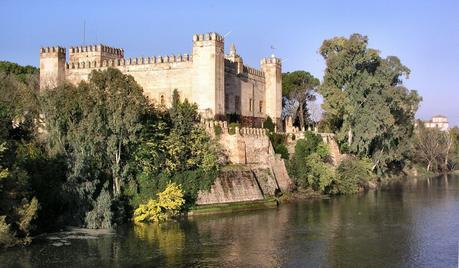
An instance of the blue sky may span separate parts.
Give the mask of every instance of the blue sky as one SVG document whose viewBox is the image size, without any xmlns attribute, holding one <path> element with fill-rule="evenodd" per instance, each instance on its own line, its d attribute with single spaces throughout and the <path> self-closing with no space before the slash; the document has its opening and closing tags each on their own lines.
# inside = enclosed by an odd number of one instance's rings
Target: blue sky
<svg viewBox="0 0 459 268">
<path fill-rule="evenodd" d="M 101 43 L 125 49 L 126 57 L 164 55 L 191 52 L 192 34 L 214 31 L 224 34 L 231 32 L 226 38 L 226 49 L 233 41 L 246 64 L 258 67 L 260 58 L 271 54 L 271 46 L 275 47 L 275 54 L 284 59 L 283 71 L 306 70 L 321 79 L 325 68 L 324 61 L 318 52 L 322 40 L 336 36 L 348 36 L 353 33 L 360 33 L 369 36 L 369 46 L 380 50 L 383 56 L 395 55 L 412 70 L 410 77 L 405 84 L 411 89 L 416 89 L 424 98 L 418 113 L 419 118 L 426 119 L 436 114 L 443 114 L 449 117 L 452 124 L 459 125 L 459 23 L 459 0 L 443 1 L 341 1 L 236 1 L 23 1 L 0 0 L 0 59 L 38 66 L 40 46 L 56 45 L 67 46 L 83 44 L 83 24 L 86 20 L 86 44 Z"/>
</svg>

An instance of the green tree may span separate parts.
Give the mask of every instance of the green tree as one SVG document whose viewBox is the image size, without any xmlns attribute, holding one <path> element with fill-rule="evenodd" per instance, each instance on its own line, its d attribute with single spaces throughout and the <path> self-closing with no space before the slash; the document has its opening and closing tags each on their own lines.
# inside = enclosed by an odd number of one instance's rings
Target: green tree
<svg viewBox="0 0 459 268">
<path fill-rule="evenodd" d="M 372 166 L 372 162 L 368 159 L 359 159 L 354 157 L 350 157 L 343 160 L 340 164 L 337 170 L 337 175 L 332 184 L 331 189 L 331 193 L 336 194 L 351 194 L 356 193 L 362 188 L 366 186 L 368 182 L 373 176 L 371 170 Z"/>
<path fill-rule="evenodd" d="M 396 170 L 401 170 L 407 157 L 404 153 L 408 151 L 410 139 L 413 133 L 415 112 L 421 99 L 415 91 L 409 90 L 402 85 L 402 77 L 408 77 L 410 71 L 406 66 L 402 65 L 397 57 L 391 56 L 383 58 L 379 55 L 379 51 L 367 47 L 368 38 L 358 34 L 353 34 L 349 38 L 339 37 L 324 41 L 319 51 L 326 61 L 327 66 L 323 82 L 318 90 L 324 98 L 323 108 L 325 112 L 325 120 L 329 129 L 336 133 L 339 143 L 348 148 L 350 152 L 361 157 L 369 156 L 373 162 L 373 168 L 380 172 Z"/>
<path fill-rule="evenodd" d="M 292 116 L 294 121 L 298 117 L 300 128 L 304 129 L 306 125 L 309 121 L 309 117 L 307 105 L 307 101 L 314 100 L 315 98 L 314 92 L 319 84 L 319 80 L 313 76 L 309 72 L 303 71 L 295 71 L 282 74 L 282 93 L 284 97 L 288 98 L 290 104 L 292 101 L 294 105 L 299 105 L 295 112 Z"/>
<path fill-rule="evenodd" d="M 88 82 L 82 82 L 76 87 L 69 85 L 65 85 L 49 91 L 43 96 L 43 111 L 48 138 L 48 145 L 52 154 L 62 154 L 66 159 L 68 169 L 67 182 L 62 186 L 65 193 L 63 202 L 72 207 L 69 218 L 74 218 L 76 223 L 84 221 L 86 226 L 93 228 L 109 227 L 112 215 L 112 202 L 121 195 L 124 181 L 124 174 L 131 155 L 138 142 L 142 128 L 142 119 L 148 108 L 148 103 L 143 94 L 142 89 L 131 76 L 124 75 L 118 70 L 110 68 L 104 71 L 92 71 Z"/>
<path fill-rule="evenodd" d="M 293 177 L 297 185 L 298 185 L 304 188 L 310 187 L 315 190 L 325 192 L 334 177 L 334 171 L 329 162 L 329 152 L 327 147 L 323 142 L 320 136 L 311 132 L 305 132 L 305 138 L 297 141 L 294 154 L 289 162 L 288 167 L 289 175 Z"/>
<path fill-rule="evenodd" d="M 154 197 L 158 192 L 163 191 L 169 181 L 182 186 L 187 204 L 193 203 L 197 196 L 198 191 L 202 189 L 208 189 L 214 180 L 218 169 L 219 152 L 217 143 L 209 137 L 205 131 L 199 124 L 199 116 L 197 112 L 197 106 L 188 102 L 188 100 L 180 101 L 178 94 L 175 90 L 171 108 L 163 114 L 153 112 L 145 124 L 146 128 L 142 133 L 140 143 L 131 162 L 131 169 L 133 176 L 130 181 L 129 194 L 132 206 L 136 207 Z"/>
</svg>

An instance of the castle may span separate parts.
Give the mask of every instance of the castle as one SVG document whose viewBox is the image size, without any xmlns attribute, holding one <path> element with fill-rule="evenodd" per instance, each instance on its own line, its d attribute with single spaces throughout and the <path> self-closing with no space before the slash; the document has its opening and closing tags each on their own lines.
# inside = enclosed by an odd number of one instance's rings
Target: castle
<svg viewBox="0 0 459 268">
<path fill-rule="evenodd" d="M 169 105 L 172 101 L 172 93 L 176 89 L 182 99 L 187 99 L 197 104 L 203 118 L 224 118 L 230 114 L 235 114 L 239 117 L 242 124 L 260 127 L 263 121 L 269 116 L 281 126 L 282 95 L 281 66 L 281 60 L 273 56 L 261 59 L 260 70 L 244 65 L 242 57 L 237 54 L 235 46 L 231 45 L 229 54 L 224 54 L 224 38 L 217 33 L 193 34 L 192 53 L 188 54 L 150 57 L 124 58 L 124 50 L 103 45 L 93 45 L 70 47 L 68 62 L 66 49 L 61 47 L 48 47 L 40 49 L 40 89 L 54 88 L 67 81 L 73 84 L 77 84 L 82 80 L 87 80 L 91 71 L 97 69 L 102 70 L 110 67 L 115 68 L 126 74 L 132 75 L 139 85 L 143 87 L 144 93 L 154 104 Z"/>
</svg>

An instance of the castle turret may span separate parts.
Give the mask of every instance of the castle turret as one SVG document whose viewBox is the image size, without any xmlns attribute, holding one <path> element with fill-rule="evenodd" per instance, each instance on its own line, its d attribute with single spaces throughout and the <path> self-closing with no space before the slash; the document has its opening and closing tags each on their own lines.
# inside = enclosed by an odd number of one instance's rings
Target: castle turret
<svg viewBox="0 0 459 268">
<path fill-rule="evenodd" d="M 195 34 L 193 37 L 193 77 L 192 81 L 193 85 L 193 101 L 200 104 L 199 110 L 204 117 L 211 118 L 225 115 L 224 104 L 224 41 L 223 37 L 216 33 L 208 33 L 206 34 Z"/>
<path fill-rule="evenodd" d="M 243 59 L 237 54 L 235 45 L 232 43 L 230 47 L 230 53 L 225 58 L 236 64 L 236 70 L 237 74 L 239 74 L 243 72 L 243 67 L 244 67 L 243 63 Z"/>
<path fill-rule="evenodd" d="M 266 115 L 271 117 L 278 127 L 282 126 L 281 122 L 282 102 L 282 79 L 281 64 L 281 60 L 273 55 L 271 57 L 262 59 L 261 64 L 261 68 L 264 73 L 265 77 L 265 91 L 266 111 Z"/>
<path fill-rule="evenodd" d="M 65 78 L 65 70 L 66 52 L 65 48 L 60 47 L 48 47 L 40 49 L 40 89 L 53 88 L 60 85 L 64 82 Z"/>
<path fill-rule="evenodd" d="M 110 61 L 108 60 L 124 59 L 124 50 L 119 48 L 115 48 L 100 44 L 98 45 L 91 45 L 71 47 L 69 53 L 69 63 L 88 62 L 102 62 L 105 60 Z"/>
</svg>

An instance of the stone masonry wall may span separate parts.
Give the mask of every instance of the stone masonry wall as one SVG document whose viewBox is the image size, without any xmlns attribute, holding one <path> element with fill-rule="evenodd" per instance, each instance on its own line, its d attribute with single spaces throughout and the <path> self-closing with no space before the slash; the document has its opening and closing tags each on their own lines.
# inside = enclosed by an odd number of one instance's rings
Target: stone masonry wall
<svg viewBox="0 0 459 268">
<path fill-rule="evenodd" d="M 224 38 L 217 33 L 193 34 L 192 53 L 188 54 L 165 56 L 129 58 L 124 58 L 124 49 L 114 48 L 103 45 L 94 45 L 71 47 L 69 51 L 69 59 L 66 63 L 67 49 L 59 47 L 40 48 L 40 89 L 46 89 L 56 87 L 66 81 L 75 84 L 88 79 L 90 73 L 94 70 L 102 70 L 110 67 L 119 69 L 122 73 L 132 75 L 143 89 L 145 93 L 153 102 L 170 106 L 172 93 L 177 88 L 182 99 L 186 98 L 191 102 L 196 103 L 201 114 L 204 118 L 224 118 L 225 114 L 236 113 L 244 118 L 255 118 L 249 122 L 258 126 L 261 121 L 269 115 L 277 122 L 280 117 L 281 97 L 281 68 L 280 59 L 274 57 L 262 59 L 260 70 L 244 65 L 240 56 L 236 54 L 234 46 L 230 55 L 224 55 Z"/>
<path fill-rule="evenodd" d="M 223 176 L 219 176 L 213 186 L 210 192 L 200 192 L 198 198 L 199 204 L 221 203 L 241 201 L 251 201 L 260 192 L 262 197 L 273 196 L 280 192 L 287 192 L 292 190 L 294 185 L 287 173 L 284 161 L 279 155 L 275 154 L 271 143 L 265 129 L 257 128 L 236 128 L 234 134 L 230 134 L 226 122 L 218 121 L 206 121 L 202 123 L 210 135 L 217 139 L 227 155 L 230 162 L 235 165 L 233 173 L 225 172 Z M 215 132 L 216 124 L 222 132 L 217 136 Z M 233 189 L 234 186 L 239 187 L 249 187 L 245 190 L 239 189 Z M 243 194 L 240 198 L 232 196 L 233 193 Z M 242 168 L 242 173 L 236 172 Z M 256 183 L 251 183 L 253 177 Z M 246 172 L 250 171 L 251 175 Z"/>
<path fill-rule="evenodd" d="M 206 192 L 200 192 L 197 199 L 196 204 L 201 205 L 208 204 L 223 203 L 247 201 L 260 200 L 264 198 L 263 194 L 253 173 L 250 169 L 237 169 L 233 170 L 222 171 L 216 179 L 210 190 Z"/>
</svg>

